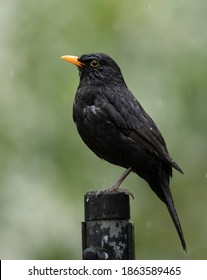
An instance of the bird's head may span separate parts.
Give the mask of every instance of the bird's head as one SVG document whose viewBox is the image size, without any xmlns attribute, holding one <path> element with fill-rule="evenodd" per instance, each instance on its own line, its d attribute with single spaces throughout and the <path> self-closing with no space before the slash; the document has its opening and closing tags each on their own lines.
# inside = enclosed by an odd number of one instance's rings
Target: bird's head
<svg viewBox="0 0 207 280">
<path fill-rule="evenodd" d="M 102 53 L 92 53 L 90 54 L 84 54 L 79 57 L 75 56 L 66 55 L 61 57 L 63 59 L 77 66 L 78 66 L 79 71 L 80 75 L 80 83 L 88 84 L 93 85 L 100 85 L 104 84 L 107 85 L 111 83 L 117 83 L 117 82 L 125 85 L 125 84 L 121 71 L 119 67 L 113 59 L 107 55 Z"/>
</svg>

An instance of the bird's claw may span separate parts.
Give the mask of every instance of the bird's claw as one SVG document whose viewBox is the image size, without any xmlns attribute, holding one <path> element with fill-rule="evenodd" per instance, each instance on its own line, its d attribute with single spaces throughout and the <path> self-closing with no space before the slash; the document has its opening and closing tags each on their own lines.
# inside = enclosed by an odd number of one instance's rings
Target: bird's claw
<svg viewBox="0 0 207 280">
<path fill-rule="evenodd" d="M 124 193 L 126 195 L 131 196 L 134 200 L 134 198 L 133 194 L 126 189 L 123 189 L 112 186 L 113 187 L 103 190 L 97 191 L 96 196 L 102 195 L 102 194 L 106 193 L 110 193 L 117 192 Z"/>
</svg>

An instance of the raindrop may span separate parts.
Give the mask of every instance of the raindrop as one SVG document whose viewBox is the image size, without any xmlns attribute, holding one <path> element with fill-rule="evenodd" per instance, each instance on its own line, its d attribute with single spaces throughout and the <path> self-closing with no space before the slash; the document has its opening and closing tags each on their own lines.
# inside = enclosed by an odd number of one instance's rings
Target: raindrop
<svg viewBox="0 0 207 280">
<path fill-rule="evenodd" d="M 158 99 L 157 102 L 158 106 L 161 107 L 163 106 L 163 100 L 162 99 Z"/>
<path fill-rule="evenodd" d="M 14 71 L 12 70 L 10 70 L 10 77 L 13 78 L 14 76 Z"/>
<path fill-rule="evenodd" d="M 149 219 L 147 222 L 146 220 L 146 228 L 148 228 L 148 229 L 152 227 L 152 223 Z"/>
</svg>

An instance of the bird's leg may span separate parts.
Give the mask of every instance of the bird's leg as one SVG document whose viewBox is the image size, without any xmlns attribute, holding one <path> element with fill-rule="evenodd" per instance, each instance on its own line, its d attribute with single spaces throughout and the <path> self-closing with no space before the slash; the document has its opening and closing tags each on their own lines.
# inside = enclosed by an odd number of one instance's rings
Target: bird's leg
<svg viewBox="0 0 207 280">
<path fill-rule="evenodd" d="M 117 181 L 111 188 L 101 191 L 97 192 L 97 195 L 99 195 L 103 193 L 110 192 L 122 192 L 128 195 L 131 195 L 133 199 L 134 197 L 132 193 L 131 193 L 126 189 L 119 189 L 119 188 L 121 184 L 132 171 L 132 169 L 130 166 L 121 176 Z"/>
<path fill-rule="evenodd" d="M 118 191 L 118 189 L 123 181 L 125 180 L 127 176 L 131 173 L 132 169 L 130 166 L 126 171 L 125 169 L 125 171 L 117 181 L 109 190 L 112 190 L 110 191 L 114 192 Z"/>
</svg>

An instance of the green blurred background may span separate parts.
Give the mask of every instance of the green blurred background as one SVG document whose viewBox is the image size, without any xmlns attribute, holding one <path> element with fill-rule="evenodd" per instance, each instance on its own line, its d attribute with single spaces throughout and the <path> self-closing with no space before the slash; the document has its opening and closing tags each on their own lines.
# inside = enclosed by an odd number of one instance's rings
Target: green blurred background
<svg viewBox="0 0 207 280">
<path fill-rule="evenodd" d="M 104 52 L 112 56 L 120 66 L 128 86 L 155 121 L 165 137 L 171 155 L 185 171 L 184 177 L 175 171 L 171 185 L 176 205 L 186 238 L 188 253 L 183 252 L 178 237 L 165 206 L 158 200 L 143 180 L 133 174 L 122 184 L 133 193 L 135 198 L 131 203 L 131 216 L 135 225 L 136 239 L 136 259 L 207 259 L 207 143 L 206 139 L 207 127 L 207 32 L 206 1 L 122 0 L 89 1 L 71 0 L 14 1 L 0 0 L 0 88 L 0 259 L 81 259 L 81 222 L 83 218 L 83 194 L 92 189 L 102 189 L 111 186 L 124 170 L 98 159 L 82 142 L 72 120 L 72 105 L 79 79 L 77 69 L 73 66 L 61 60 L 60 56 L 66 54 L 78 55 L 99 51 Z"/>
</svg>

